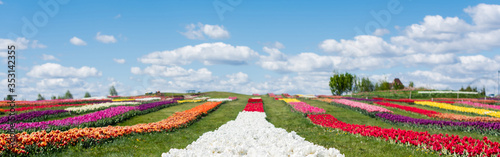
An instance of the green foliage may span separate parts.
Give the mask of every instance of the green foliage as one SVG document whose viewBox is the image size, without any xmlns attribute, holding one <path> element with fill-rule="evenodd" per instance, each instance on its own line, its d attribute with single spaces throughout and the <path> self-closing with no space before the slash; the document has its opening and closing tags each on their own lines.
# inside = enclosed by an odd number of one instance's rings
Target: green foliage
<svg viewBox="0 0 500 157">
<path fill-rule="evenodd" d="M 37 100 L 45 100 L 45 99 L 39 92 Z"/>
<path fill-rule="evenodd" d="M 463 86 L 460 90 L 460 91 L 473 92 L 478 92 L 477 87 L 471 87 L 469 84 L 464 90 Z"/>
<path fill-rule="evenodd" d="M 410 81 L 408 86 L 412 88 L 414 87 L 414 82 L 412 81 Z"/>
<path fill-rule="evenodd" d="M 6 95 L 8 96 L 4 99 L 7 100 L 13 100 L 13 97 L 10 95 Z"/>
<path fill-rule="evenodd" d="M 370 92 L 375 90 L 375 85 L 370 81 L 368 77 L 364 77 L 362 78 L 356 82 L 356 88 L 358 92 Z"/>
<path fill-rule="evenodd" d="M 73 95 L 71 94 L 69 90 L 68 89 L 64 96 L 64 99 L 73 99 Z"/>
<path fill-rule="evenodd" d="M 117 96 L 118 94 L 114 86 L 111 86 L 109 92 L 110 90 L 110 95 L 113 96 Z"/>
<path fill-rule="evenodd" d="M 393 88 L 397 90 L 400 89 L 404 89 L 404 85 L 403 84 L 395 83 L 394 82 Z"/>
<path fill-rule="evenodd" d="M 51 96 L 52 101 L 53 100 L 57 99 L 56 96 Z"/>
<path fill-rule="evenodd" d="M 356 76 L 348 73 L 346 72 L 345 74 L 341 74 L 334 71 L 334 73 L 332 77 L 330 77 L 329 87 L 333 95 L 342 95 L 343 93 L 352 91 L 355 81 Z"/>
<path fill-rule="evenodd" d="M 385 81 L 380 81 L 380 85 L 378 89 L 375 90 L 390 90 L 390 86 L 389 82 Z"/>
<path fill-rule="evenodd" d="M 88 98 L 91 97 L 90 93 L 88 92 L 86 92 L 84 96 L 84 98 Z"/>
</svg>

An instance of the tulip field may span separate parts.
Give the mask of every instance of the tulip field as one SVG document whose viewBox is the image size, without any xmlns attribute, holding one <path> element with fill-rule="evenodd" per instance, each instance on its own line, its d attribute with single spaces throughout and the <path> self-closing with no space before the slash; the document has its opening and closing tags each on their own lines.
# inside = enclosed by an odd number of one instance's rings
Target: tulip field
<svg viewBox="0 0 500 157">
<path fill-rule="evenodd" d="M 24 101 L 16 108 L 17 114 L 9 119 L 7 114 L 0 114 L 0 156 L 235 156 L 496 156 L 500 154 L 500 102 L 493 100 L 484 101 L 470 98 L 461 100 L 447 98 L 430 100 L 418 99 L 355 98 L 351 97 L 303 94 L 293 95 L 285 93 L 254 94 L 248 95 L 223 92 L 206 92 L 201 96 L 171 97 L 136 96 L 94 100 L 78 100 Z M 3 105 L 4 113 L 9 108 Z M 12 122 L 16 126 L 10 129 Z"/>
</svg>

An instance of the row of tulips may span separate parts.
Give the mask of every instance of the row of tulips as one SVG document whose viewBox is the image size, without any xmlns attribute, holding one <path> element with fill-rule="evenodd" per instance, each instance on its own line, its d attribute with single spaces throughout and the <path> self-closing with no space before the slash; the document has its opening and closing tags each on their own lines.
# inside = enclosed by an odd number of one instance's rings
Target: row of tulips
<svg viewBox="0 0 500 157">
<path fill-rule="evenodd" d="M 43 109 L 57 107 L 66 107 L 75 106 L 79 106 L 92 105 L 90 104 L 61 104 L 59 105 L 53 105 L 37 106 L 33 106 L 25 107 L 15 108 L 15 111 L 18 112 L 33 110 L 39 109 Z M 4 110 L 4 112 L 10 112 L 10 110 Z"/>
<path fill-rule="evenodd" d="M 374 99 L 384 101 L 399 102 L 410 103 L 414 103 L 415 100 L 411 99 L 395 99 L 379 98 L 372 98 Z"/>
<path fill-rule="evenodd" d="M 467 101 L 481 103 L 497 103 L 500 101 L 492 100 L 477 99 L 471 98 L 435 98 L 435 100 L 448 101 L 455 101 L 453 102 L 462 101 Z"/>
<path fill-rule="evenodd" d="M 286 102 L 286 103 L 295 102 L 302 102 L 300 100 L 293 98 L 280 98 L 277 100 L 282 100 Z"/>
<path fill-rule="evenodd" d="M 249 99 L 248 98 L 248 103 L 262 103 L 262 99 L 259 97 L 253 97 Z"/>
<path fill-rule="evenodd" d="M 442 113 L 430 110 L 422 109 L 414 107 L 406 106 L 395 104 L 384 102 L 376 102 L 374 103 L 383 106 L 401 109 L 406 111 L 424 115 L 431 117 L 440 119 L 444 119 L 458 121 L 466 121 L 471 122 L 475 121 L 482 122 L 500 122 L 500 118 L 489 117 L 475 116 L 468 116 L 449 113 Z"/>
<path fill-rule="evenodd" d="M 121 114 L 134 110 L 142 111 L 164 105 L 171 104 L 175 101 L 162 101 L 160 102 L 156 102 L 144 104 L 137 106 L 123 106 L 113 107 L 103 110 L 83 115 L 79 116 L 65 118 L 65 119 L 46 121 L 37 122 L 21 123 L 15 123 L 15 129 L 18 130 L 32 131 L 40 129 L 46 129 L 51 128 L 52 130 L 57 129 L 67 128 L 73 126 L 78 126 L 87 123 L 93 123 L 89 125 L 108 125 L 108 123 L 113 123 L 106 120 L 112 117 L 119 116 L 118 118 L 123 120 L 124 115 Z M 6 130 L 10 130 L 10 126 L 11 125 L 7 124 L 0 125 L 0 129 Z M 126 117 L 134 116 L 134 114 L 130 114 Z"/>
<path fill-rule="evenodd" d="M 391 113 L 393 112 L 385 108 L 378 106 L 371 105 L 364 103 L 354 101 L 343 99 L 334 99 L 330 101 L 339 104 L 345 105 L 353 108 L 357 108 L 365 111 L 369 113 L 372 112 L 386 112 Z"/>
<path fill-rule="evenodd" d="M 350 100 L 359 101 L 374 102 L 377 102 L 382 100 L 372 99 L 359 98 L 349 97 L 344 97 L 341 99 L 346 99 Z"/>
<path fill-rule="evenodd" d="M 228 122 L 214 131 L 206 132 L 195 141 L 187 146 L 185 149 L 170 149 L 168 153 L 163 153 L 161 157 L 207 156 L 254 156 L 258 157 L 271 156 L 311 156 L 340 157 L 345 156 L 334 148 L 327 148 L 319 146 L 305 140 L 294 132 L 287 132 L 285 129 L 277 128 L 266 120 L 266 114 L 260 111 L 254 112 L 246 112 L 244 111 L 239 113 L 236 119 Z M 248 103 L 246 107 L 258 104 L 262 105 L 262 103 Z"/>
<path fill-rule="evenodd" d="M 195 103 L 203 101 L 199 99 L 197 100 L 191 99 L 189 100 L 182 100 L 176 101 L 180 104 L 183 103 Z"/>
<path fill-rule="evenodd" d="M 465 101 L 461 101 L 463 102 L 458 102 L 456 103 L 468 105 L 476 107 L 484 108 L 488 108 L 493 109 L 500 110 L 500 106 L 498 105 L 494 105 L 484 104 L 475 102 Z"/>
<path fill-rule="evenodd" d="M 34 111 L 30 112 L 22 113 L 12 116 L 5 116 L 0 118 L 0 124 L 2 124 L 10 122 L 16 122 L 31 121 L 35 121 L 48 118 L 49 116 L 54 115 L 62 115 L 60 116 L 70 115 L 68 111 L 64 110 L 44 110 L 42 111 Z"/>
<path fill-rule="evenodd" d="M 388 113 L 377 113 L 376 116 L 388 122 L 392 123 L 412 126 L 417 127 L 433 128 L 437 129 L 454 130 L 469 132 L 477 132 L 485 134 L 500 135 L 500 123 L 475 122 L 466 122 L 444 121 L 439 120 L 421 119 L 415 118 L 399 115 Z"/>
<path fill-rule="evenodd" d="M 119 106 L 132 105 L 136 105 L 141 104 L 138 102 L 110 102 L 106 103 L 102 103 L 89 105 L 78 107 L 71 107 L 64 109 L 71 112 L 78 113 L 86 112 L 92 110 L 97 110 L 114 106 Z"/>
<path fill-rule="evenodd" d="M 247 104 L 244 109 L 243 111 L 252 112 L 264 112 L 263 103 L 247 103 Z"/>
<path fill-rule="evenodd" d="M 454 111 L 462 112 L 466 113 L 470 113 L 480 115 L 485 115 L 493 117 L 500 117 L 500 112 L 498 111 L 494 111 L 490 110 L 473 108 L 467 107 L 463 107 L 449 104 L 445 103 L 432 102 L 428 101 L 415 101 L 415 105 L 416 104 L 438 108 Z"/>
<path fill-rule="evenodd" d="M 306 114 L 319 114 L 327 112 L 324 109 L 312 106 L 304 102 L 289 102 L 288 104 L 296 111 Z"/>
<path fill-rule="evenodd" d="M 52 105 L 71 104 L 83 104 L 94 103 L 109 102 L 112 100 L 108 99 L 58 99 L 56 100 L 49 100 L 29 101 L 16 101 L 16 106 L 43 106 Z M 11 101 L 7 101 L 3 100 L 5 101 L 0 101 L 0 107 L 5 107 L 10 105 L 7 103 Z"/>
<path fill-rule="evenodd" d="M 455 135 L 431 134 L 427 132 L 420 132 L 409 130 L 405 130 L 389 128 L 382 128 L 377 126 L 373 126 L 353 124 L 348 124 L 338 120 L 333 116 L 329 114 L 321 114 L 319 115 L 308 115 L 308 118 L 316 125 L 338 129 L 353 134 L 357 134 L 363 136 L 374 137 L 397 143 L 416 146 L 427 150 L 431 150 L 439 152 L 443 154 L 450 155 L 487 156 L 498 155 L 500 151 L 500 143 L 488 140 L 486 136 L 482 140 L 464 136 L 463 138 Z"/>
<path fill-rule="evenodd" d="M 201 116 L 206 114 L 211 111 L 215 110 L 222 102 L 207 102 L 203 104 L 182 112 L 177 112 L 168 118 L 158 122 L 143 124 L 138 124 L 131 126 L 113 126 L 101 127 L 79 128 L 75 128 L 65 131 L 61 131 L 57 130 L 49 132 L 43 131 L 28 133 L 24 132 L 15 134 L 16 143 L 10 141 L 10 134 L 0 134 L 0 155 L 4 156 L 11 155 L 19 156 L 32 154 L 43 153 L 60 150 L 69 145 L 74 145 L 78 144 L 84 146 L 88 146 L 108 140 L 132 134 L 159 132 L 171 131 L 181 127 L 185 127 L 192 123 Z"/>
</svg>

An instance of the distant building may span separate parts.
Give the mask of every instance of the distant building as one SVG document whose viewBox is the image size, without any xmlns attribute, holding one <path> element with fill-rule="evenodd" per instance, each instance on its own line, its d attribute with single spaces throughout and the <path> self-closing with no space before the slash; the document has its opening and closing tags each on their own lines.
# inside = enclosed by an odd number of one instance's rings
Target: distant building
<svg viewBox="0 0 500 157">
<path fill-rule="evenodd" d="M 400 80 L 399 78 L 395 78 L 393 82 L 391 83 L 389 83 L 390 89 L 393 89 L 394 85 L 398 84 L 399 85 L 403 85 L 403 84 Z"/>
</svg>

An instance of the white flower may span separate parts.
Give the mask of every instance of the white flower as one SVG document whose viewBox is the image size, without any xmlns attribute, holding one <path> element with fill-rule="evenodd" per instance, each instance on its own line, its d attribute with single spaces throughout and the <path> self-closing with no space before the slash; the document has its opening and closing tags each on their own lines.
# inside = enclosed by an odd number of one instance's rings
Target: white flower
<svg viewBox="0 0 500 157">
<path fill-rule="evenodd" d="M 277 128 L 272 124 L 265 120 L 266 115 L 262 112 L 240 112 L 235 121 L 230 121 L 214 131 L 205 133 L 199 138 L 184 149 L 172 149 L 168 152 L 162 154 L 162 157 L 191 156 L 253 156 L 257 157 L 272 156 L 345 156 L 340 154 L 339 150 L 332 148 L 327 149 L 304 140 L 293 131 L 289 133 L 285 130 L 281 128 Z"/>
<path fill-rule="evenodd" d="M 141 103 L 139 102 L 110 102 L 106 103 L 101 103 L 89 105 L 87 105 L 79 107 L 70 107 L 65 109 L 65 110 L 78 113 L 87 111 L 92 110 L 93 110 L 110 107 L 113 106 L 133 105 L 137 105 Z"/>
</svg>

